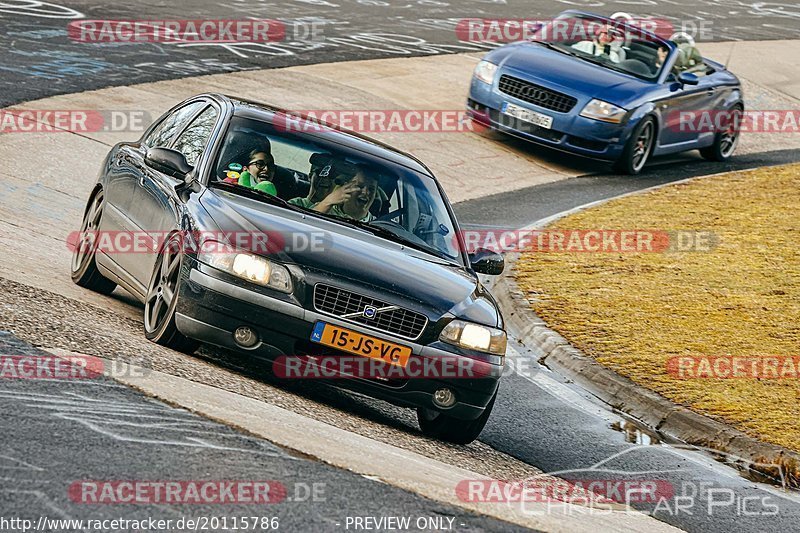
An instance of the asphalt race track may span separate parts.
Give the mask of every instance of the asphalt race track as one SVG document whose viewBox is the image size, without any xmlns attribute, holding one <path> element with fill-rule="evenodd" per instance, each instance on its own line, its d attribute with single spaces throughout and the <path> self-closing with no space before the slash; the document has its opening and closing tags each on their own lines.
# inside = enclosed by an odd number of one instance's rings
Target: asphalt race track
<svg viewBox="0 0 800 533">
<path fill-rule="evenodd" d="M 144 520 L 151 516 L 167 520 L 201 520 L 205 517 L 258 517 L 258 521 L 277 518 L 280 531 L 330 531 L 344 527 L 355 506 L 361 516 L 452 517 L 454 527 L 464 530 L 513 531 L 512 525 L 472 514 L 454 507 L 442 505 L 388 485 L 305 458 L 264 441 L 149 398 L 105 377 L 81 380 L 14 380 L 3 384 L 0 397 L 5 414 L 3 448 L 0 463 L 3 479 L 0 495 L 3 515 L 11 515 L 37 523 L 40 517 L 56 520 Z M 267 504 L 253 505 L 244 500 L 220 503 L 166 505 L 156 502 L 137 505 L 101 504 L 114 501 L 114 496 L 104 498 L 92 483 L 103 480 L 130 481 L 139 479 L 162 480 L 244 480 L 277 482 Z M 0 351 L 20 355 L 47 355 L 8 335 L 0 333 Z M 78 490 L 55 490 L 78 485 Z M 52 531 L 73 530 L 65 526 Z"/>
<path fill-rule="evenodd" d="M 459 42 L 454 33 L 454 23 L 465 17 L 549 17 L 571 6 L 606 13 L 625 11 L 706 23 L 709 41 L 791 39 L 800 36 L 800 5 L 716 0 L 699 3 L 684 0 L 603 2 L 599 0 L 528 1 L 480 0 L 403 0 L 390 2 L 344 0 L 191 2 L 191 16 L 182 8 L 138 0 L 101 4 L 81 0 L 58 5 L 28 0 L 0 0 L 0 107 L 58 94 L 190 76 L 315 63 L 486 50 L 490 45 Z M 78 479 L 185 478 L 276 479 L 288 486 L 290 497 L 305 484 L 320 482 L 326 487 L 326 498 L 307 506 L 302 498 L 280 507 L 279 517 L 289 530 L 340 530 L 344 514 L 438 516 L 454 517 L 458 531 L 501 531 L 518 529 L 503 522 L 474 515 L 290 453 L 241 432 L 153 400 L 110 381 L 65 385 L 21 380 L 0 383 L 0 404 L 7 415 L 1 425 L 5 450 L 0 455 L 0 511 L 25 508 L 30 516 L 73 517 L 120 514 L 119 508 L 79 506 L 47 496 L 54 487 L 63 487 Z M 502 383 L 497 405 L 480 442 L 547 472 L 566 472 L 581 477 L 611 475 L 663 480 L 680 489 L 705 485 L 731 497 L 731 504 L 711 506 L 709 493 L 695 494 L 689 512 L 653 508 L 647 501 L 635 506 L 669 524 L 690 531 L 746 532 L 799 530 L 800 499 L 716 461 L 712 455 L 667 443 L 607 409 L 545 368 L 531 376 L 509 375 Z M 455 204 L 462 225 L 517 228 L 567 209 L 623 193 L 690 177 L 798 161 L 798 151 L 779 150 L 738 157 L 724 165 L 706 163 L 693 154 L 654 162 L 637 178 L 598 173 Z M 242 18 L 268 18 L 318 24 L 323 38 L 312 42 L 305 38 L 261 45 L 86 44 L 69 40 L 66 24 L 80 15 L 93 19 Z M 338 392 L 313 398 L 382 424 L 396 416 L 397 410 L 373 400 Z M 164 509 L 164 517 L 252 514 L 252 508 L 124 508 L 123 516 L 148 516 Z M 0 335 L 0 349 L 32 353 L 33 348 L 12 336 Z M 539 359 L 529 348 L 515 343 L 510 348 L 511 358 Z M 150 412 L 170 421 L 171 427 L 149 426 L 147 422 Z M 221 354 L 215 364 L 246 372 Z M 409 433 L 418 430 L 404 419 L 393 423 Z M 105 449 L 103 436 L 113 435 L 115 447 Z"/>
<path fill-rule="evenodd" d="M 249 69 L 258 69 L 326 62 L 485 50 L 488 45 L 458 41 L 454 25 L 463 18 L 547 18 L 572 7 L 609 14 L 620 11 L 674 20 L 675 30 L 684 29 L 701 41 L 792 39 L 800 34 L 797 24 L 800 9 L 797 5 L 727 0 L 702 1 L 702 10 L 694 0 L 635 1 L 565 0 L 556 3 L 539 0 L 399 0 L 395 1 L 355 0 L 300 0 L 275 2 L 262 0 L 192 1 L 190 14 L 185 8 L 140 0 L 101 3 L 82 0 L 53 4 L 33 0 L 5 0 L 0 3 L 0 107 L 47 96 L 112 86 Z M 222 43 L 182 44 L 144 43 L 89 44 L 69 39 L 66 24 L 82 16 L 88 19 L 237 19 L 249 17 L 280 20 L 286 24 L 286 39 L 279 42 L 226 44 Z M 311 22 L 315 23 L 316 39 L 310 39 Z"/>
<path fill-rule="evenodd" d="M 724 164 L 708 162 L 691 153 L 668 158 L 653 159 L 642 174 L 633 178 L 629 176 L 597 173 L 585 175 L 505 193 L 492 195 L 455 204 L 454 208 L 460 223 L 464 226 L 491 226 L 503 228 L 522 228 L 537 220 L 586 204 L 642 189 L 693 177 L 766 166 L 786 164 L 798 161 L 800 157 L 796 150 L 778 150 L 754 154 L 737 156 Z"/>
</svg>

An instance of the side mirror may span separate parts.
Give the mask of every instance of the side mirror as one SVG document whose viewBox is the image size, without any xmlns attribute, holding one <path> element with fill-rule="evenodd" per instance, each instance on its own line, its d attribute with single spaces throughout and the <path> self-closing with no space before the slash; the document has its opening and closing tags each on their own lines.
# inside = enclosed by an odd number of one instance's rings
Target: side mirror
<svg viewBox="0 0 800 533">
<path fill-rule="evenodd" d="M 159 171 L 176 178 L 183 179 L 193 170 L 182 153 L 171 149 L 157 147 L 148 149 L 145 159 L 145 163 L 149 166 Z"/>
<path fill-rule="evenodd" d="M 469 255 L 469 260 L 474 271 L 478 273 L 490 275 L 498 275 L 502 273 L 504 269 L 504 259 L 502 255 L 483 248 L 479 248 Z"/>
<path fill-rule="evenodd" d="M 699 79 L 696 74 L 687 72 L 679 73 L 678 80 L 682 85 L 698 85 Z"/>
</svg>

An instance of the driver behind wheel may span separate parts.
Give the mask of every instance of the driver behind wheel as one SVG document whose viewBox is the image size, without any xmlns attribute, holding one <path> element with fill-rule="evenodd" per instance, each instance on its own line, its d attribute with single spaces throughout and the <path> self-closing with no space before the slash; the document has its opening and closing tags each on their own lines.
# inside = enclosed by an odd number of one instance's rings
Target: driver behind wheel
<svg viewBox="0 0 800 533">
<path fill-rule="evenodd" d="M 614 39 L 608 26 L 601 26 L 595 31 L 593 40 L 589 40 L 581 41 L 572 45 L 571 48 L 590 55 L 608 57 L 613 63 L 619 63 L 623 58 L 623 52 L 619 43 Z"/>
<path fill-rule="evenodd" d="M 365 167 L 359 165 L 354 176 L 345 171 L 338 175 L 335 180 L 336 185 L 328 196 L 312 208 L 316 211 L 331 214 L 343 218 L 348 218 L 370 223 L 376 217 L 369 211 L 375 200 L 379 190 L 377 177 Z"/>
</svg>

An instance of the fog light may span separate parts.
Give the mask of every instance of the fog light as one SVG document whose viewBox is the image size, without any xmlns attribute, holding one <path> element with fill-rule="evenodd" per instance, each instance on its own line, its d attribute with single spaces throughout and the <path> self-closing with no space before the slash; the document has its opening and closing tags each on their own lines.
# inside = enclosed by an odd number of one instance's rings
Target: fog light
<svg viewBox="0 0 800 533">
<path fill-rule="evenodd" d="M 433 400 L 436 405 L 440 407 L 450 407 L 455 404 L 456 400 L 454 393 L 449 389 L 444 388 L 436 390 L 433 396 Z"/>
<path fill-rule="evenodd" d="M 236 343 L 240 346 L 247 348 L 255 346 L 258 342 L 258 338 L 255 332 L 250 328 L 246 326 L 239 326 L 234 332 L 234 339 Z"/>
</svg>

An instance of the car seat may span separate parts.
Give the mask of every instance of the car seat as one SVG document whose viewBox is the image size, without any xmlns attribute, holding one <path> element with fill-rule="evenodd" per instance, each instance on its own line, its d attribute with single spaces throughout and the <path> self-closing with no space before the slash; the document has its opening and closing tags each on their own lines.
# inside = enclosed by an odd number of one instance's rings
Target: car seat
<svg viewBox="0 0 800 533">
<path fill-rule="evenodd" d="M 638 59 L 629 59 L 619 62 L 618 64 L 620 67 L 633 73 L 643 76 L 648 77 L 652 76 L 652 72 L 650 68 L 643 62 Z"/>
</svg>

